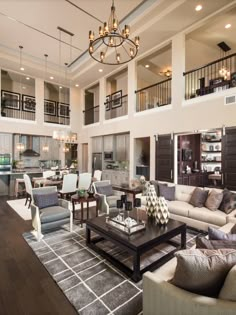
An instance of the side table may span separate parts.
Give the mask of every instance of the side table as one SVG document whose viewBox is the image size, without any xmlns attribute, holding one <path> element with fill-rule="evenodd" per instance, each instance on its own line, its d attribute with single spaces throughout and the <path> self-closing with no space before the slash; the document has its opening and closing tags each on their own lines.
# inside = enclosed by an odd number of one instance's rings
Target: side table
<svg viewBox="0 0 236 315">
<path fill-rule="evenodd" d="M 75 206 L 76 204 L 80 204 L 81 206 L 81 218 L 80 223 L 82 228 L 83 226 L 83 217 L 84 217 L 83 213 L 84 209 L 83 204 L 86 203 L 87 205 L 87 219 L 89 219 L 89 203 L 95 201 L 96 201 L 96 218 L 98 215 L 98 198 L 95 196 L 87 196 L 81 197 L 77 195 L 79 194 L 75 194 L 71 196 L 72 207 L 73 215 L 73 219 L 75 219 Z"/>
</svg>

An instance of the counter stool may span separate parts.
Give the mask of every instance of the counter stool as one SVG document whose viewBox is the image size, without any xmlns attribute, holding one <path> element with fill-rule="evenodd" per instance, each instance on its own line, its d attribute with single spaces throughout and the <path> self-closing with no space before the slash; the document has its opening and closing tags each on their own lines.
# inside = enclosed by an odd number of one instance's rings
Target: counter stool
<svg viewBox="0 0 236 315">
<path fill-rule="evenodd" d="M 15 196 L 18 197 L 18 194 L 25 192 L 25 186 L 25 182 L 23 178 L 16 178 L 15 181 Z M 24 187 L 22 187 L 23 185 Z"/>
</svg>

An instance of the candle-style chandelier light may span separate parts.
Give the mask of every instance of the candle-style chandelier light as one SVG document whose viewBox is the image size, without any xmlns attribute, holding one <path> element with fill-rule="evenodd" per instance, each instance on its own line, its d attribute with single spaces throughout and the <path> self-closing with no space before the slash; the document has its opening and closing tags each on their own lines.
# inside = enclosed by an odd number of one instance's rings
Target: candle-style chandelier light
<svg viewBox="0 0 236 315">
<path fill-rule="evenodd" d="M 114 0 L 112 0 L 111 13 L 108 22 L 104 22 L 103 26 L 99 26 L 99 37 L 95 38 L 95 35 L 93 31 L 89 31 L 89 53 L 93 59 L 101 63 L 109 65 L 117 65 L 126 63 L 133 59 L 137 55 L 139 47 L 139 36 L 136 36 L 133 41 L 130 38 L 130 27 L 126 24 L 122 30 L 121 30 L 118 19 L 115 12 Z"/>
</svg>

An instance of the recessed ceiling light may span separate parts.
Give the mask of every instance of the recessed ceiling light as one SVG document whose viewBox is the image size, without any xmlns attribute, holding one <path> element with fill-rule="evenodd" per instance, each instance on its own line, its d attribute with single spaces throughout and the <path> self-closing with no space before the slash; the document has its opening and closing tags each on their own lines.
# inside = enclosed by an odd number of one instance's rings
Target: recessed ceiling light
<svg viewBox="0 0 236 315">
<path fill-rule="evenodd" d="M 59 86 L 60 89 L 62 89 L 62 86 Z"/>
<path fill-rule="evenodd" d="M 53 80 L 55 78 L 52 76 L 50 76 L 50 79 Z"/>
<path fill-rule="evenodd" d="M 24 67 L 21 67 L 20 70 L 23 71 L 25 70 Z"/>
<path fill-rule="evenodd" d="M 30 80 L 30 78 L 28 77 L 26 77 L 26 80 Z"/>
<path fill-rule="evenodd" d="M 103 72 L 103 69 L 100 69 L 97 71 L 102 72 Z"/>
<path fill-rule="evenodd" d="M 75 87 L 79 87 L 79 84 L 75 84 Z"/>
<path fill-rule="evenodd" d="M 196 6 L 195 9 L 197 11 L 203 10 L 202 9 L 202 5 L 200 4 Z"/>
<path fill-rule="evenodd" d="M 229 23 L 225 25 L 225 27 L 226 29 L 231 28 L 231 24 Z"/>
<path fill-rule="evenodd" d="M 26 89 L 26 87 L 24 86 L 22 86 L 22 89 Z"/>
<path fill-rule="evenodd" d="M 145 67 L 148 68 L 151 66 L 148 64 L 146 64 Z"/>
</svg>

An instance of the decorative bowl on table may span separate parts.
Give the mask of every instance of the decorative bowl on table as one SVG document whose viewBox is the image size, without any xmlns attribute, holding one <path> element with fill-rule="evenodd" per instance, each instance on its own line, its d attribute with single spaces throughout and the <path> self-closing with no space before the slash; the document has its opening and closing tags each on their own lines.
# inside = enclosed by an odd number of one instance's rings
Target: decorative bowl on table
<svg viewBox="0 0 236 315">
<path fill-rule="evenodd" d="M 85 195 L 86 191 L 84 190 L 78 190 L 77 193 L 79 197 L 85 197 Z"/>
</svg>

